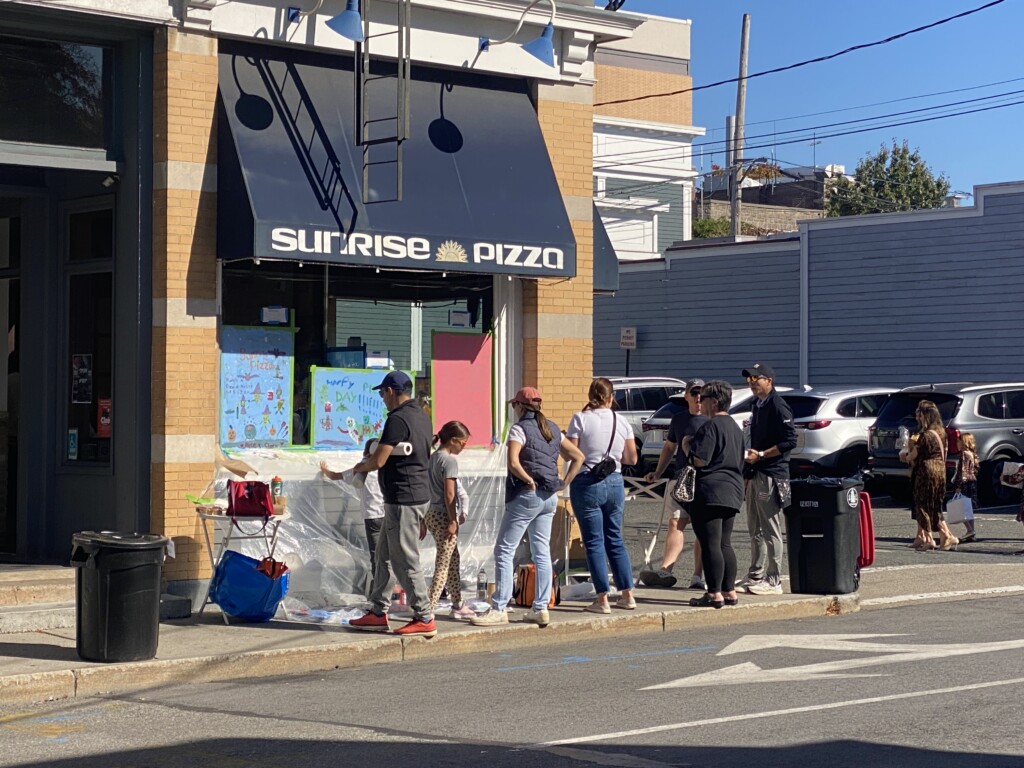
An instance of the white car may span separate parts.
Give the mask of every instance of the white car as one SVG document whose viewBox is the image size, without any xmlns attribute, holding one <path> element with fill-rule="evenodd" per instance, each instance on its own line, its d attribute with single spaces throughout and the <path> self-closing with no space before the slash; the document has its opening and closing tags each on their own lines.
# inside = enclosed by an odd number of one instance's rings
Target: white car
<svg viewBox="0 0 1024 768">
<path fill-rule="evenodd" d="M 791 476 L 796 477 L 813 474 L 846 477 L 859 474 L 868 464 L 868 430 L 874 422 L 879 411 L 895 388 L 872 387 L 854 389 L 809 389 L 805 391 L 783 393 L 782 397 L 792 408 L 797 435 L 797 446 L 790 454 Z"/>
</svg>

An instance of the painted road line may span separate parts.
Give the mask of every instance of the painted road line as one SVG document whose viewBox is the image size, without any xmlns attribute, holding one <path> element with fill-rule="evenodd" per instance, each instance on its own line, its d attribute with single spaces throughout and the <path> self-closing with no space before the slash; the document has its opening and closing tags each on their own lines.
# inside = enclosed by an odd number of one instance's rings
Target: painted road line
<svg viewBox="0 0 1024 768">
<path fill-rule="evenodd" d="M 597 742 L 707 726 L 831 710 L 864 705 L 950 694 L 1016 685 L 1024 685 L 1024 677 L 1005 680 L 971 684 L 953 687 L 872 697 L 815 705 L 705 719 L 594 735 L 546 742 L 536 745 L 536 748 L 540 748 Z"/>
<path fill-rule="evenodd" d="M 1013 585 L 1008 586 L 952 591 L 948 591 L 907 595 L 901 595 L 877 598 L 860 599 L 860 608 L 882 605 L 896 604 L 917 601 L 955 597 L 975 596 L 1024 593 L 1024 585 Z"/>
</svg>

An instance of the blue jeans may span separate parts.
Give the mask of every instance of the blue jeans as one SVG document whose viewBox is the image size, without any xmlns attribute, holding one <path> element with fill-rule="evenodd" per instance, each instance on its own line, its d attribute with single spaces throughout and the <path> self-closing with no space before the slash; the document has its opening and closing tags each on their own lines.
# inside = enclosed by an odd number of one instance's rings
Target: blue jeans
<svg viewBox="0 0 1024 768">
<path fill-rule="evenodd" d="M 608 572 L 609 563 L 614 581 L 619 590 L 633 589 L 632 568 L 622 535 L 622 528 L 625 496 L 623 479 L 621 473 L 614 473 L 602 480 L 596 480 L 587 471 L 578 475 L 573 481 L 570 488 L 570 497 L 574 514 L 579 524 L 585 549 L 589 572 L 597 594 L 609 593 Z"/>
<path fill-rule="evenodd" d="M 512 598 L 513 584 L 513 557 L 524 533 L 528 533 L 536 574 L 536 586 L 533 605 L 535 611 L 546 609 L 550 598 L 553 580 L 550 553 L 550 535 L 557 498 L 553 493 L 522 491 L 505 506 L 494 549 L 495 571 L 495 591 L 492 597 L 493 606 L 496 610 L 505 611 Z"/>
</svg>

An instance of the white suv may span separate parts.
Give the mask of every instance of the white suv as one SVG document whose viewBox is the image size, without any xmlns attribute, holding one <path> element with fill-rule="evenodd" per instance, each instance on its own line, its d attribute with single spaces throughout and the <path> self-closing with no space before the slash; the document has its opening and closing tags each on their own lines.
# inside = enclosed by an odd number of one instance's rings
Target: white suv
<svg viewBox="0 0 1024 768">
<path fill-rule="evenodd" d="M 868 465 L 868 430 L 874 422 L 879 411 L 895 389 L 880 387 L 858 389 L 811 389 L 801 392 L 796 391 L 780 394 L 792 409 L 797 435 L 797 446 L 790 454 L 791 476 L 797 477 L 811 474 L 849 476 L 857 474 Z"/>
<path fill-rule="evenodd" d="M 668 377 L 608 377 L 613 384 L 615 399 L 614 407 L 619 417 L 624 418 L 629 422 L 633 430 L 639 457 L 642 453 L 644 441 L 643 422 L 668 402 L 671 396 L 685 392 L 685 381 Z M 636 470 L 627 470 L 639 474 L 641 464 L 638 464 Z"/>
</svg>

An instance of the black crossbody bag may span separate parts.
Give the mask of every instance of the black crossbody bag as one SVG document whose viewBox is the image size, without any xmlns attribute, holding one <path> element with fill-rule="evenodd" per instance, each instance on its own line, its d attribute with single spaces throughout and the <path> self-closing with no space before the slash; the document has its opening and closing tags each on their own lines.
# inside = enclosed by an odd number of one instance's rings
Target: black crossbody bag
<svg viewBox="0 0 1024 768">
<path fill-rule="evenodd" d="M 600 481 L 606 478 L 616 471 L 616 461 L 609 455 L 612 447 L 617 430 L 617 416 L 613 410 L 613 426 L 608 446 L 604 458 L 588 470 L 593 478 Z"/>
</svg>

